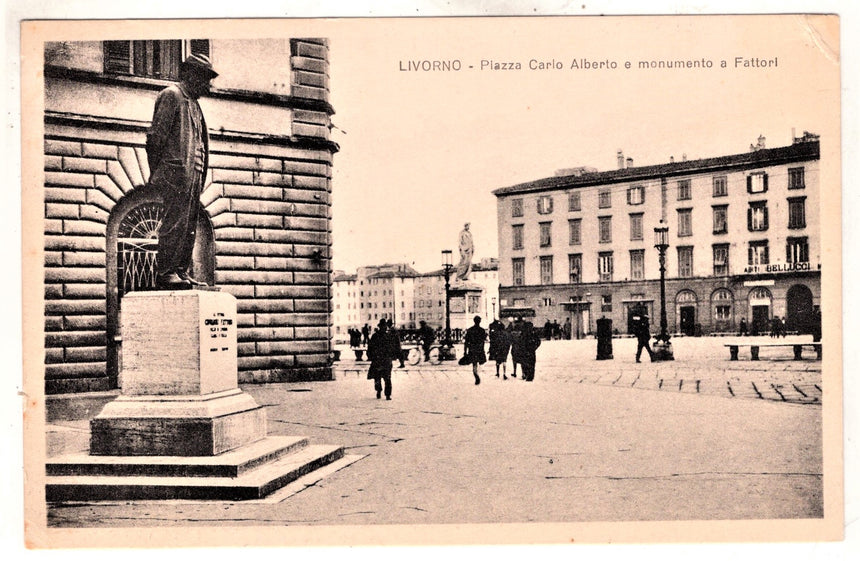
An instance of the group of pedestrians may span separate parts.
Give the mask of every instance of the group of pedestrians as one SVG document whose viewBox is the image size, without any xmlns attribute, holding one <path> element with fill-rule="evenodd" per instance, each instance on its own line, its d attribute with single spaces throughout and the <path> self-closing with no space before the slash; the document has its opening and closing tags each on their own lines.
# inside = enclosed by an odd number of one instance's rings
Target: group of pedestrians
<svg viewBox="0 0 860 561">
<path fill-rule="evenodd" d="M 521 368 L 523 381 L 534 381 L 536 352 L 541 343 L 540 334 L 533 324 L 519 317 L 514 321 L 510 321 L 507 327 L 500 321 L 496 319 L 489 326 L 489 334 L 480 326 L 481 316 L 475 316 L 474 325 L 466 331 L 464 342 L 464 355 L 461 364 L 472 364 L 476 384 L 481 383 L 477 367 L 487 361 L 484 349 L 484 342 L 489 338 L 489 360 L 494 361 L 496 366 L 496 376 L 507 380 L 507 362 L 510 354 L 513 364 L 512 377 L 516 377 L 518 364 Z"/>
<path fill-rule="evenodd" d="M 506 325 L 496 319 L 489 325 L 489 333 L 481 325 L 481 316 L 474 316 L 474 325 L 464 332 L 464 353 L 458 364 L 471 366 L 476 386 L 480 383 L 479 366 L 486 363 L 488 359 L 485 344 L 489 339 L 489 360 L 496 363 L 496 376 L 507 380 L 507 363 L 509 355 L 513 363 L 512 377 L 516 378 L 518 365 L 521 369 L 523 381 L 534 381 L 536 352 L 541 343 L 541 335 L 531 322 L 525 321 L 520 317 Z M 399 335 L 388 320 L 382 319 L 368 341 L 367 353 L 370 363 L 367 378 L 373 380 L 377 399 L 384 395 L 387 400 L 391 400 L 393 362 L 398 359 L 402 368 L 404 359 Z M 429 361 L 429 353 L 435 338 L 435 331 L 422 320 L 417 334 L 426 360 Z M 357 330 L 350 334 L 351 342 L 363 335 Z"/>
<path fill-rule="evenodd" d="M 543 327 L 543 338 L 547 340 L 558 340 L 562 339 L 566 340 L 570 340 L 572 335 L 572 327 L 570 318 L 567 318 L 564 324 L 559 324 L 557 320 L 547 320 Z"/>
<path fill-rule="evenodd" d="M 785 318 L 783 317 L 774 316 L 771 321 L 771 327 L 770 336 L 771 338 L 786 337 L 787 332 Z"/>
<path fill-rule="evenodd" d="M 369 340 L 371 336 L 371 330 L 369 325 L 365 324 L 361 329 L 355 328 L 349 328 L 348 331 L 350 346 L 353 347 L 367 346 L 369 344 Z"/>
</svg>

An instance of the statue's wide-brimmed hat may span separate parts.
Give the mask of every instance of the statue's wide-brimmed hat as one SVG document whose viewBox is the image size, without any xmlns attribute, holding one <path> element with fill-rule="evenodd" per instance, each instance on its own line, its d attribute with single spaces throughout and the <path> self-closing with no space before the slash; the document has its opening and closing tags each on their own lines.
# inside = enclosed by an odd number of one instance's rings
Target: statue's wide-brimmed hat
<svg viewBox="0 0 860 561">
<path fill-rule="evenodd" d="M 209 79 L 216 78 L 219 74 L 214 69 L 211 61 L 208 56 L 201 54 L 192 54 L 182 63 L 181 67 L 186 69 L 198 71 L 202 74 L 207 75 Z"/>
</svg>

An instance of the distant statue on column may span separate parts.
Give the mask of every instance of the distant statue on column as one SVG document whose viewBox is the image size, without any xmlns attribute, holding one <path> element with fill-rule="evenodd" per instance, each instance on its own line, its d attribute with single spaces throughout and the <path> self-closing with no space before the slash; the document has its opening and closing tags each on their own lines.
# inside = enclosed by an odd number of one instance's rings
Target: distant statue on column
<svg viewBox="0 0 860 561">
<path fill-rule="evenodd" d="M 460 281 L 467 280 L 471 270 L 471 262 L 474 252 L 474 248 L 472 235 L 469 230 L 470 224 L 466 222 L 463 229 L 459 235 L 459 243 L 460 261 L 457 267 L 457 272 L 456 279 Z"/>
</svg>

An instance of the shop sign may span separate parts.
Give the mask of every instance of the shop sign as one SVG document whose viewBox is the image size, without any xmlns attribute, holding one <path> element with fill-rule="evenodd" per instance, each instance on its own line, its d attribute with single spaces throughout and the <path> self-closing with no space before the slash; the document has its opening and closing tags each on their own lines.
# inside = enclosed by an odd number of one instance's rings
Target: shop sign
<svg viewBox="0 0 860 561">
<path fill-rule="evenodd" d="M 789 273 L 806 271 L 810 271 L 814 270 L 812 264 L 808 262 L 799 262 L 795 263 L 778 263 L 763 265 L 749 266 L 744 269 L 744 274 L 756 274 L 765 273 L 769 274 L 782 273 Z M 820 265 L 816 268 L 820 270 Z"/>
</svg>

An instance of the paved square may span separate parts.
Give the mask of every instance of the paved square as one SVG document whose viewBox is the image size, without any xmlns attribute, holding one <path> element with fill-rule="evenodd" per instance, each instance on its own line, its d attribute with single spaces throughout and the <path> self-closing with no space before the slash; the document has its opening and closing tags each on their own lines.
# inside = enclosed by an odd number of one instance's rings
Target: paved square
<svg viewBox="0 0 860 561">
<path fill-rule="evenodd" d="M 790 347 L 760 360 L 730 362 L 722 339 L 675 339 L 675 362 L 635 364 L 635 340 L 615 340 L 614 361 L 596 361 L 594 340 L 545 342 L 539 349 L 535 382 L 496 379 L 492 362 L 483 366 L 481 385 L 475 385 L 469 367 L 421 365 L 393 371 L 393 401 L 377 400 L 363 364 L 348 360 L 338 363 L 338 380 L 331 382 L 243 386 L 268 412 L 270 434 L 309 436 L 312 442 L 344 445 L 353 462 L 340 470 L 295 486 L 275 500 L 247 503 L 155 501 L 50 504 L 48 525 L 62 527 L 110 527 L 180 525 L 287 525 L 402 524 L 805 518 L 822 517 L 821 361 L 792 361 Z M 49 424 L 49 455 L 87 449 L 87 422 L 80 420 Z"/>
</svg>

